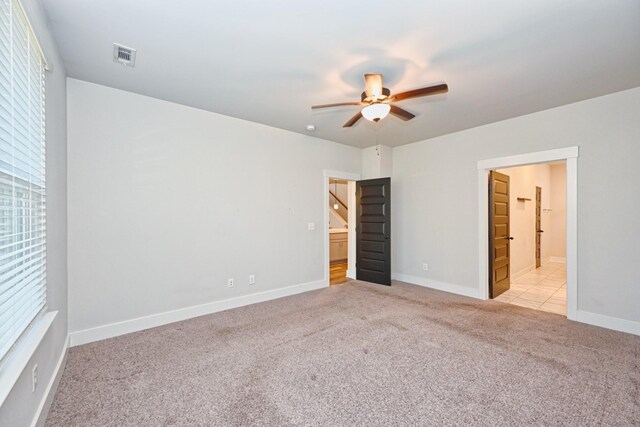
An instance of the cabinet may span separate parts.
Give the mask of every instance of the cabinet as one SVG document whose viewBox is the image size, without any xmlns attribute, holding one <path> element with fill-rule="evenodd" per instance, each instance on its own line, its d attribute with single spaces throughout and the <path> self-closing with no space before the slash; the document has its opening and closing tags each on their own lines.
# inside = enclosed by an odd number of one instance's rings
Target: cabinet
<svg viewBox="0 0 640 427">
<path fill-rule="evenodd" d="M 348 234 L 345 230 L 344 232 L 332 232 L 330 235 L 330 262 L 338 261 L 342 261 L 347 260 L 348 256 Z"/>
</svg>

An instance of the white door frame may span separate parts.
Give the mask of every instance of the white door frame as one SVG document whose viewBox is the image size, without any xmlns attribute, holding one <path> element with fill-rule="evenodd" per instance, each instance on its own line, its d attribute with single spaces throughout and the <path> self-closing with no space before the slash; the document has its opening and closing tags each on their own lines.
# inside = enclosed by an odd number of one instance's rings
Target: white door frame
<svg viewBox="0 0 640 427">
<path fill-rule="evenodd" d="M 329 215 L 328 211 L 329 203 L 329 192 L 330 186 L 329 182 L 331 178 L 345 180 L 349 181 L 348 188 L 348 242 L 348 262 L 347 277 L 355 279 L 356 269 L 355 270 L 356 256 L 356 235 L 355 231 L 356 213 L 355 204 L 356 204 L 355 181 L 360 180 L 360 174 L 325 169 L 323 172 L 323 179 L 324 183 L 323 188 L 323 216 L 324 220 L 322 229 L 324 234 L 324 279 L 328 287 L 330 280 L 329 270 L 330 266 L 330 249 L 329 232 Z"/>
<path fill-rule="evenodd" d="M 564 148 L 532 153 L 482 160 L 477 162 L 478 174 L 479 222 L 479 294 L 481 299 L 488 299 L 488 281 L 489 277 L 488 264 L 488 177 L 490 170 L 519 166 L 565 160 L 566 164 L 566 232 L 567 286 L 567 319 L 576 320 L 578 295 L 577 268 L 577 170 L 578 146 Z"/>
</svg>

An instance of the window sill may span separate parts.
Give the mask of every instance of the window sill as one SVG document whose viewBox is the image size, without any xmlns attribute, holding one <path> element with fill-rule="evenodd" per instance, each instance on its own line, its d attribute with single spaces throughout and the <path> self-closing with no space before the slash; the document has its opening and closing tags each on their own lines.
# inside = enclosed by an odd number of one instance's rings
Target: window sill
<svg viewBox="0 0 640 427">
<path fill-rule="evenodd" d="M 35 321 L 28 332 L 19 341 L 17 345 L 0 367 L 0 408 L 4 402 L 9 395 L 15 384 L 50 328 L 58 312 L 57 310 L 52 312 L 46 312 Z"/>
</svg>

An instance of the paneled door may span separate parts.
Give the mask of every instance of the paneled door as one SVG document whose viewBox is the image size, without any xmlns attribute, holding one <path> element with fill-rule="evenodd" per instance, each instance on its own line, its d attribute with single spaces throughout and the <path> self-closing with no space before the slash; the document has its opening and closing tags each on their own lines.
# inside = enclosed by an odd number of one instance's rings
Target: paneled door
<svg viewBox="0 0 640 427">
<path fill-rule="evenodd" d="M 541 265 L 541 234 L 543 231 L 541 228 L 541 187 L 536 187 L 535 221 L 535 231 L 536 229 L 535 238 L 535 248 L 536 264 L 536 268 L 539 268 Z"/>
<path fill-rule="evenodd" d="M 357 209 L 356 232 L 356 279 L 384 285 L 391 285 L 391 245 L 390 222 L 390 178 L 356 181 L 356 205 Z"/>
<path fill-rule="evenodd" d="M 489 286 L 490 299 L 496 297 L 510 288 L 510 241 L 514 239 L 510 235 L 509 213 L 510 211 L 509 188 L 509 176 L 492 170 L 489 177 Z"/>
</svg>

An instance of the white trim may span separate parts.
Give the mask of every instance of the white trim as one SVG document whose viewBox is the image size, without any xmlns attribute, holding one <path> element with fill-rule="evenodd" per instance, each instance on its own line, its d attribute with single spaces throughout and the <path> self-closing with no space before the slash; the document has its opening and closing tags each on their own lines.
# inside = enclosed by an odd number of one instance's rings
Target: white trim
<svg viewBox="0 0 640 427">
<path fill-rule="evenodd" d="M 218 312 L 280 298 L 327 287 L 328 283 L 324 280 L 310 282 L 236 297 L 170 311 L 137 318 L 77 331 L 70 333 L 70 346 L 72 347 L 156 327 L 175 322 Z"/>
<path fill-rule="evenodd" d="M 566 263 L 566 257 L 559 257 L 551 256 L 547 258 L 547 262 L 560 263 Z"/>
<path fill-rule="evenodd" d="M 614 330 L 636 335 L 640 335 L 640 322 L 632 321 L 580 310 L 576 310 L 576 321 L 586 323 L 592 325 Z"/>
<path fill-rule="evenodd" d="M 481 160 L 477 161 L 477 168 L 480 170 L 486 169 L 487 170 L 534 164 L 565 160 L 572 158 L 577 158 L 579 154 L 579 149 L 577 145 L 572 147 L 569 147 L 544 151 L 517 155 L 507 156 L 498 158 Z"/>
<path fill-rule="evenodd" d="M 465 296 L 479 299 L 483 299 L 479 295 L 477 288 L 468 287 L 429 279 L 400 273 L 392 273 L 392 279 L 395 280 L 420 286 L 451 293 Z"/>
<path fill-rule="evenodd" d="M 352 206 L 354 208 L 348 210 L 348 224 L 352 224 L 348 231 L 348 267 L 346 275 L 349 278 L 356 279 L 356 215 L 357 211 L 356 206 L 356 181 L 360 178 L 348 181 L 348 206 Z"/>
<path fill-rule="evenodd" d="M 323 207 L 324 217 L 322 229 L 324 234 L 323 238 L 324 244 L 324 276 L 325 282 L 328 286 L 330 282 L 329 272 L 330 264 L 330 257 L 329 246 L 330 248 L 328 207 L 329 205 L 329 178 L 346 180 L 349 181 L 348 187 L 349 193 L 348 206 L 355 206 L 355 181 L 360 180 L 360 174 L 326 169 L 323 172 Z M 347 235 L 348 241 L 348 262 L 347 277 L 351 278 L 355 278 L 355 263 L 356 259 L 355 246 L 356 235 L 355 234 L 355 228 L 356 214 L 355 209 L 348 209 L 348 231 Z"/>
<path fill-rule="evenodd" d="M 579 322 L 640 336 L 640 322 L 632 321 L 608 316 L 581 310 L 577 310 L 575 320 Z M 398 273 L 393 273 L 393 280 L 399 281 L 429 288 L 469 297 L 482 299 L 479 295 L 478 289 L 417 277 Z"/>
<path fill-rule="evenodd" d="M 576 146 L 564 148 L 477 161 L 478 173 L 478 191 L 479 221 L 478 225 L 479 235 L 479 272 L 478 295 L 483 299 L 488 299 L 488 193 L 487 186 L 489 171 L 494 169 L 565 160 L 567 172 L 566 210 L 567 214 L 566 220 L 567 264 L 567 319 L 576 320 L 577 302 L 578 296 L 577 291 L 578 287 L 577 278 L 577 159 L 580 149 Z"/>
<path fill-rule="evenodd" d="M 59 311 L 51 311 L 38 316 L 32 325 L 18 341 L 15 348 L 8 354 L 6 359 L 0 367 L 0 406 L 1 408 L 22 373 L 49 330 Z"/>
<path fill-rule="evenodd" d="M 566 254 L 567 292 L 567 318 L 573 320 L 577 320 L 578 300 L 578 269 L 577 256 L 578 246 L 577 240 L 578 232 L 578 215 L 577 211 L 578 207 L 577 199 L 578 193 L 578 187 L 577 158 L 568 158 L 566 162 Z"/>
<path fill-rule="evenodd" d="M 58 360 L 57 364 L 38 407 L 30 427 L 44 426 L 60 380 L 65 368 L 69 345 L 69 335 L 67 335 L 61 354 Z"/>
</svg>

